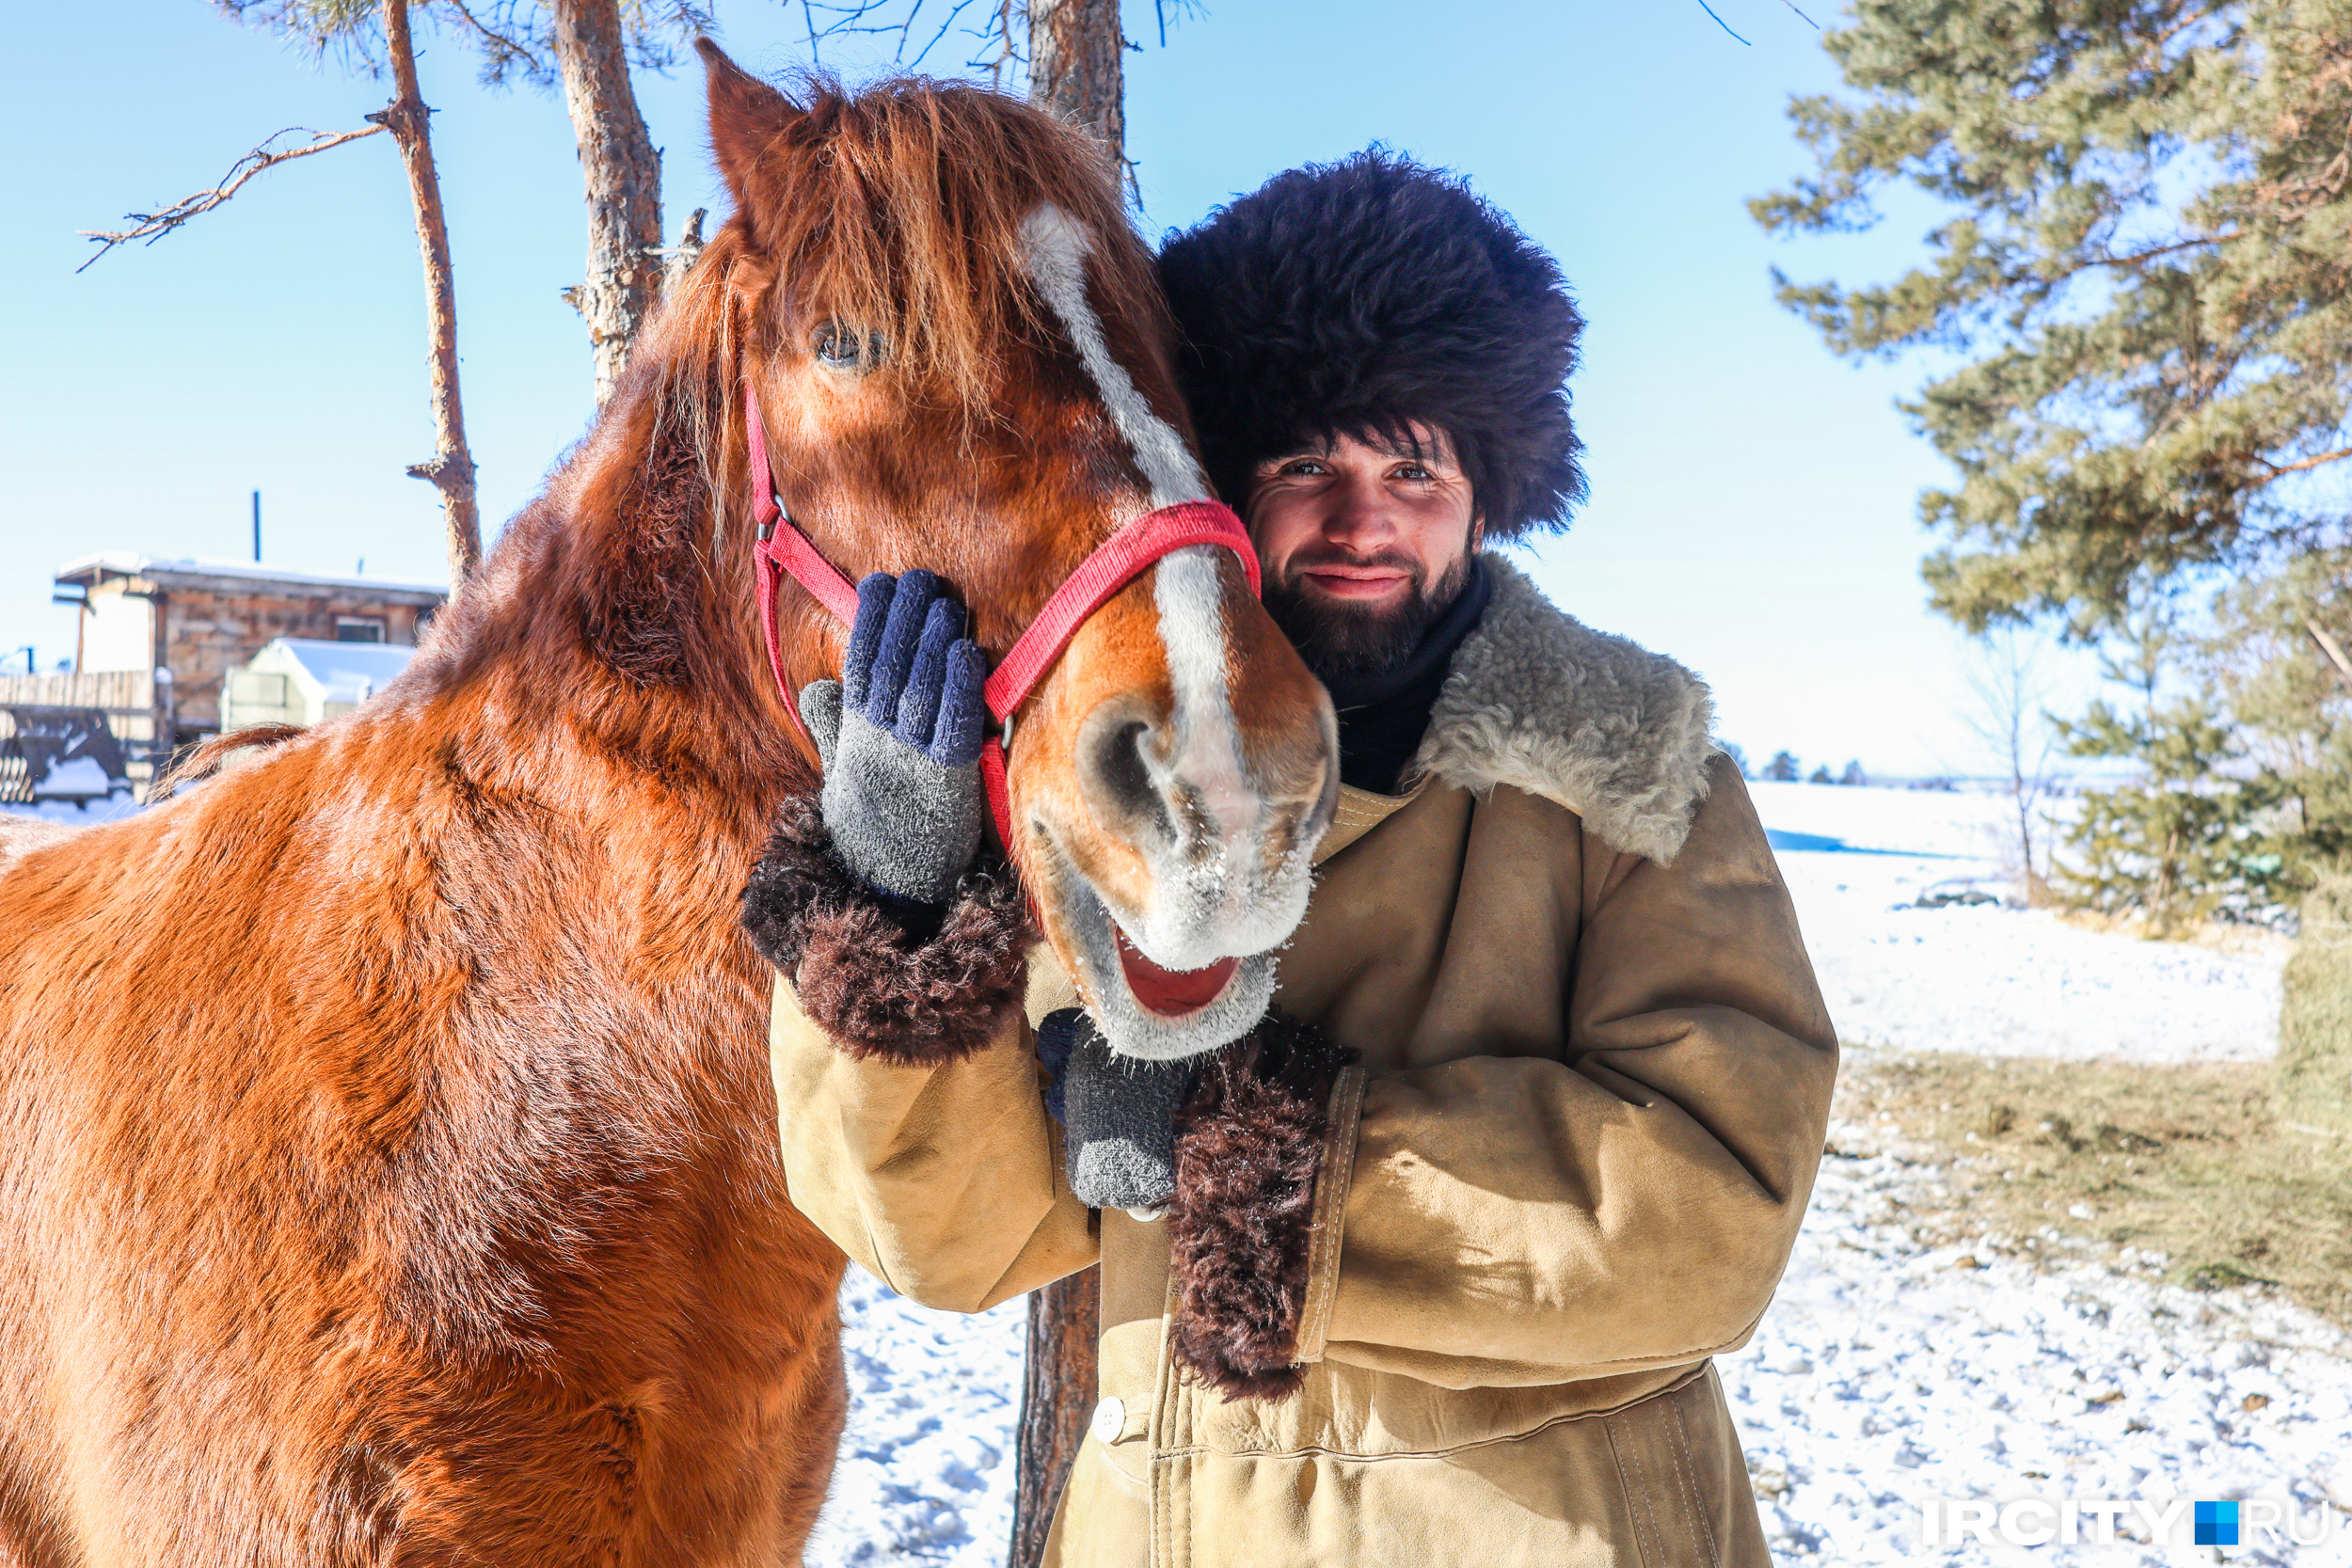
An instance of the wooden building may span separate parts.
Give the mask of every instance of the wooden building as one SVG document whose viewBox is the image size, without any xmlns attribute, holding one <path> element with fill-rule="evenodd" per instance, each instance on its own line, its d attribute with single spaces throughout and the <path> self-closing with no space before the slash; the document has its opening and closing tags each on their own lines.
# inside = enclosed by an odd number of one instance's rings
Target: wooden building
<svg viewBox="0 0 2352 1568">
<path fill-rule="evenodd" d="M 262 564 L 162 559 L 112 550 L 67 562 L 56 574 L 57 597 L 81 608 L 75 668 L 77 677 L 133 672 L 143 674 L 154 718 L 150 732 L 183 746 L 216 732 L 220 726 L 223 681 L 231 669 L 248 663 L 268 642 L 280 638 L 410 646 L 448 595 L 443 585 L 291 572 Z"/>
</svg>

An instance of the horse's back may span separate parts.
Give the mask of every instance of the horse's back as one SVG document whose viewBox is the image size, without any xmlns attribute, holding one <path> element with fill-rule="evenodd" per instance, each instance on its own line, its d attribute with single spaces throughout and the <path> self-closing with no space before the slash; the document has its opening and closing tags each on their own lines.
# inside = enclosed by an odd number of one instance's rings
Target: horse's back
<svg viewBox="0 0 2352 1568">
<path fill-rule="evenodd" d="M 86 1528 L 90 1505 L 140 1478 L 120 1473 L 103 1429 L 133 1414 L 117 1400 L 117 1358 L 151 1363 L 140 1351 L 155 1326 L 122 1313 L 117 1287 L 134 1268 L 140 1213 L 156 1191 L 135 1168 L 108 1169 L 100 1151 L 108 1107 L 119 1113 L 146 1101 L 159 1063 L 154 1053 L 123 1053 L 118 1026 L 125 999 L 178 978 L 146 974 L 122 939 L 145 925 L 140 905 L 154 895 L 165 833 L 157 813 L 89 827 L 0 813 L 0 1254 L 11 1266 L 0 1269 L 0 1566 L 77 1564 L 103 1546 Z M 120 1078 L 107 1082 L 108 1057 L 119 1060 Z"/>
<path fill-rule="evenodd" d="M 33 851 L 49 847 L 72 837 L 79 831 L 76 825 L 54 822 L 18 813 L 0 812 L 0 874 L 5 874 L 13 863 Z"/>
</svg>

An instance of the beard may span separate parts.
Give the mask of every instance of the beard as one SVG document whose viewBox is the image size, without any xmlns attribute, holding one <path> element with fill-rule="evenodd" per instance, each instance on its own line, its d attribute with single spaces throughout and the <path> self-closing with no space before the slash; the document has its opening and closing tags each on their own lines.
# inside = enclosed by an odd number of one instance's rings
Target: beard
<svg viewBox="0 0 2352 1568">
<path fill-rule="evenodd" d="M 1375 679 L 1401 667 L 1412 656 L 1424 633 L 1458 598 L 1469 579 L 1471 559 L 1465 551 L 1432 586 L 1422 562 L 1400 552 L 1380 552 L 1366 556 L 1326 550 L 1303 553 L 1285 562 L 1281 573 L 1266 584 L 1263 604 L 1311 671 L 1326 686 L 1351 686 Z M 1329 597 L 1301 582 L 1305 571 L 1333 565 L 1392 567 L 1406 573 L 1409 591 L 1403 602 L 1388 607 L 1366 606 Z"/>
</svg>

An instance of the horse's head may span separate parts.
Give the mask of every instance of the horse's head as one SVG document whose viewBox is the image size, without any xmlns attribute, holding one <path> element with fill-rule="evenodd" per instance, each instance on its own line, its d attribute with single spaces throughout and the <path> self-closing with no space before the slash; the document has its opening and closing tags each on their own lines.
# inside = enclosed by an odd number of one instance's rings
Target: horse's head
<svg viewBox="0 0 2352 1568">
<path fill-rule="evenodd" d="M 713 149 L 738 205 L 691 286 L 726 315 L 743 375 L 756 389 L 779 496 L 798 526 L 849 576 L 929 566 L 961 593 L 981 644 L 1000 658 L 1057 587 L 1106 537 L 1148 511 L 1209 496 L 1168 362 L 1171 332 L 1146 249 L 1128 224 L 1107 160 L 1084 137 L 1007 96 L 959 85 L 898 81 L 852 95 L 818 82 L 787 98 L 707 46 Z M 1135 1056 L 1183 1057 L 1238 1037 L 1271 997 L 1272 955 L 1306 910 L 1311 850 L 1329 822 L 1337 794 L 1336 728 L 1328 699 L 1253 596 L 1241 563 L 1224 549 L 1196 545 L 1165 557 L 1088 619 L 1019 713 L 1009 757 L 1012 857 L 1050 941 L 1114 1044 Z M 787 679 L 794 685 L 837 673 L 844 627 L 788 582 L 779 610 Z M 736 451 L 726 480 L 739 495 L 751 483 Z"/>
</svg>

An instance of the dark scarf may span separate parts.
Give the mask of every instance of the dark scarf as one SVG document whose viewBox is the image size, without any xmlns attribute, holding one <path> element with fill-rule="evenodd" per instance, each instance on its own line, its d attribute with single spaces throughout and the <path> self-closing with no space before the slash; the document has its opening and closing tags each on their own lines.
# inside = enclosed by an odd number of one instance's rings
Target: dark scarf
<svg viewBox="0 0 2352 1568">
<path fill-rule="evenodd" d="M 1449 674 L 1454 653 L 1480 621 L 1491 594 L 1491 584 L 1482 563 L 1473 558 L 1468 582 L 1454 603 L 1429 626 L 1410 655 L 1393 669 L 1361 680 L 1326 683 L 1337 710 L 1343 784 L 1383 795 L 1395 793 L 1403 771 L 1422 742 L 1433 706 Z"/>
</svg>

